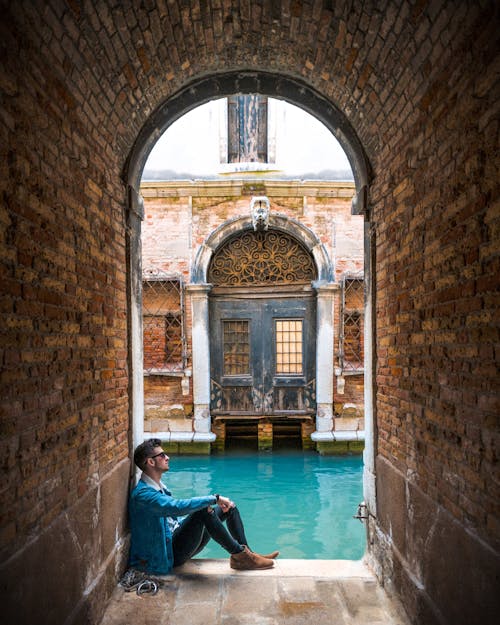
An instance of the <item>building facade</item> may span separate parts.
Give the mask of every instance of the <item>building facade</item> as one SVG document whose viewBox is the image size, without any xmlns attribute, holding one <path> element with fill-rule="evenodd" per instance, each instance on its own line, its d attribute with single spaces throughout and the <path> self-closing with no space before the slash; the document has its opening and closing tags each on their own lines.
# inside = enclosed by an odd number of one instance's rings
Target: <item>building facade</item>
<svg viewBox="0 0 500 625">
<path fill-rule="evenodd" d="M 272 447 L 274 437 L 295 434 L 305 447 L 315 446 L 321 451 L 361 451 L 364 438 L 363 391 L 363 217 L 351 213 L 354 183 L 342 182 L 272 180 L 256 177 L 202 181 L 142 182 L 145 217 L 142 239 L 145 429 L 184 451 L 224 447 L 226 435 L 253 432 L 261 448 Z"/>
</svg>

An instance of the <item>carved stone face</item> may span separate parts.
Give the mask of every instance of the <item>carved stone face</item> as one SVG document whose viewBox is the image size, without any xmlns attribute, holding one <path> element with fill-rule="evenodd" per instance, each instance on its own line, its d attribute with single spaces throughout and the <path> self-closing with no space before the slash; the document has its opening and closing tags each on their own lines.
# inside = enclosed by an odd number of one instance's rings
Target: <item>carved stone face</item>
<svg viewBox="0 0 500 625">
<path fill-rule="evenodd" d="M 256 221 L 267 221 L 267 220 L 269 216 L 269 208 L 265 205 L 260 204 L 254 208 L 254 217 Z"/>
<path fill-rule="evenodd" d="M 252 198 L 251 206 L 252 216 L 252 223 L 255 230 L 267 230 L 269 222 L 270 209 L 269 202 L 268 198 L 264 197 L 260 198 L 258 197 L 256 198 Z"/>
</svg>

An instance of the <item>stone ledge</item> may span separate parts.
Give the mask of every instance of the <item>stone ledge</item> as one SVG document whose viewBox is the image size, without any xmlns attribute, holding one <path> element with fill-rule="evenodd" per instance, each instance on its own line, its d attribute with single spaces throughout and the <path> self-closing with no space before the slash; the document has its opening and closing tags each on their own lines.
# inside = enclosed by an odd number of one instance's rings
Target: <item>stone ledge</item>
<svg viewBox="0 0 500 625">
<path fill-rule="evenodd" d="M 327 579 L 340 579 L 351 578 L 375 580 L 374 574 L 363 560 L 354 561 L 350 560 L 313 560 L 291 559 L 275 559 L 275 565 L 272 569 L 243 571 L 234 570 L 230 568 L 228 559 L 212 559 L 194 558 L 174 570 L 173 576 L 192 575 L 248 576 L 287 577 L 307 577 Z M 168 580 L 172 575 L 164 577 Z"/>
<path fill-rule="evenodd" d="M 311 434 L 311 439 L 315 442 L 331 442 L 340 441 L 344 442 L 357 441 L 365 441 L 365 430 L 336 431 L 332 431 L 320 432 L 316 431 Z"/>
<path fill-rule="evenodd" d="M 181 443 L 200 442 L 213 443 L 216 439 L 216 435 L 211 432 L 180 432 L 160 431 L 158 432 L 150 432 L 148 433 L 151 437 L 158 438 L 166 443 L 172 443 L 179 442 Z"/>
</svg>

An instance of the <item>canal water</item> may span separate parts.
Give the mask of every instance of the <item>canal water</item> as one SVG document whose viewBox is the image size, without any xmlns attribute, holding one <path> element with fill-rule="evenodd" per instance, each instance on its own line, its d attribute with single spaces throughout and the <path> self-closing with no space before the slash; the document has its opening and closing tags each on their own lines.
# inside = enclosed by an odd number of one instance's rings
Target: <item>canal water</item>
<svg viewBox="0 0 500 625">
<path fill-rule="evenodd" d="M 216 493 L 230 497 L 239 507 L 251 549 L 262 554 L 278 548 L 283 558 L 302 559 L 361 559 L 365 550 L 365 526 L 353 517 L 362 498 L 362 456 L 321 456 L 315 452 L 289 451 L 269 452 L 230 451 L 220 455 L 200 456 L 170 456 L 170 470 L 162 479 L 175 497 L 181 498 Z M 225 558 L 228 554 L 218 545 L 212 540 L 197 557 L 206 558 Z"/>
</svg>

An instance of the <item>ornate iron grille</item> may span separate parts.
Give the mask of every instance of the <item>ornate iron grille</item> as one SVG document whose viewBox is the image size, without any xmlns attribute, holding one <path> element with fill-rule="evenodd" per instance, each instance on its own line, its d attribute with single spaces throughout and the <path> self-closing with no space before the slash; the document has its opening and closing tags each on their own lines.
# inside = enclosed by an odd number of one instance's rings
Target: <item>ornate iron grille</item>
<svg viewBox="0 0 500 625">
<path fill-rule="evenodd" d="M 237 234 L 217 250 L 212 259 L 209 269 L 208 276 L 209 282 L 217 286 L 270 285 L 300 282 L 310 282 L 316 278 L 316 270 L 314 262 L 309 252 L 304 246 L 291 236 L 282 232 L 269 230 L 263 232 L 247 231 Z"/>
<path fill-rule="evenodd" d="M 144 370 L 145 374 L 150 374 L 183 371 L 186 365 L 186 345 L 184 329 L 183 298 L 182 280 L 178 277 L 169 277 L 157 271 L 144 272 L 143 279 L 143 326 Z"/>
<path fill-rule="evenodd" d="M 364 364 L 363 325 L 364 291 L 364 283 L 362 277 L 354 276 L 344 276 L 342 283 L 342 305 L 340 343 L 340 351 L 341 367 L 344 372 L 363 372 Z"/>
</svg>

